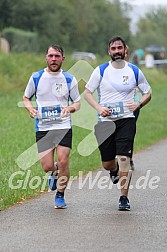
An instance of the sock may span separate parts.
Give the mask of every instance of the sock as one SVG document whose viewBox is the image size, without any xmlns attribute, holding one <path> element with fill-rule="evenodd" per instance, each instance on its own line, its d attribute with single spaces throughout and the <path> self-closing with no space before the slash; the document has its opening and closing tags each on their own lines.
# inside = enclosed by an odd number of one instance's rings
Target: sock
<svg viewBox="0 0 167 252">
<path fill-rule="evenodd" d="M 61 196 L 59 197 L 64 197 L 64 192 L 61 192 L 57 191 L 56 195 Z"/>
</svg>

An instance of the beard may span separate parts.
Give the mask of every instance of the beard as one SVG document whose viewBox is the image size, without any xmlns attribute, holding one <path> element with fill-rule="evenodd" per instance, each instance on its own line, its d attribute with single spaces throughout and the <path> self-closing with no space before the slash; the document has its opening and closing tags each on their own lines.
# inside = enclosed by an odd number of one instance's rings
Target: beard
<svg viewBox="0 0 167 252">
<path fill-rule="evenodd" d="M 55 63 L 56 64 L 51 63 L 53 64 L 48 64 L 48 67 L 51 72 L 57 72 L 61 69 L 62 63 L 57 64 Z"/>
<path fill-rule="evenodd" d="M 110 56 L 112 60 L 113 61 L 118 62 L 122 62 L 120 61 L 124 60 L 125 56 L 125 52 L 124 54 L 120 53 L 118 53 L 116 54 L 110 55 Z"/>
</svg>

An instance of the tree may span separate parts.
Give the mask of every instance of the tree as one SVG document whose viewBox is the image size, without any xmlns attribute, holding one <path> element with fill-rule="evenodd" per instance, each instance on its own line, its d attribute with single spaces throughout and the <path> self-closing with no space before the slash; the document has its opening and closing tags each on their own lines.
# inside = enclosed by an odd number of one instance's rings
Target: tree
<svg viewBox="0 0 167 252">
<path fill-rule="evenodd" d="M 135 37 L 137 42 L 136 45 L 139 49 L 140 47 L 144 48 L 149 45 L 152 44 L 158 44 L 166 48 L 167 48 L 167 39 L 166 41 L 167 33 L 167 28 L 166 30 L 167 24 L 167 8 L 163 7 L 158 7 L 157 9 L 153 9 L 149 12 L 147 14 L 145 18 L 141 18 L 139 21 L 138 25 L 138 29 Z"/>
<path fill-rule="evenodd" d="M 130 38 L 130 34 L 129 25 L 130 21 L 125 12 L 125 5 L 121 4 L 119 0 L 114 0 L 114 2 L 110 2 L 109 0 L 54 0 L 28 0 L 3 0 L 3 6 L 6 6 L 9 11 L 6 16 L 5 12 L 0 19 L 3 28 L 11 27 L 29 32 L 33 32 L 37 34 L 39 39 L 38 46 L 39 51 L 43 51 L 49 44 L 56 43 L 60 44 L 69 51 L 75 50 L 86 51 L 90 51 L 104 55 L 106 52 L 107 42 L 111 36 L 118 33 L 124 37 L 129 44 Z"/>
<path fill-rule="evenodd" d="M 11 20 L 11 13 L 12 5 L 10 4 L 11 2 L 11 0 L 1 0 L 0 3 L 0 30 L 1 30 L 6 27 L 9 26 L 10 26 Z"/>
</svg>

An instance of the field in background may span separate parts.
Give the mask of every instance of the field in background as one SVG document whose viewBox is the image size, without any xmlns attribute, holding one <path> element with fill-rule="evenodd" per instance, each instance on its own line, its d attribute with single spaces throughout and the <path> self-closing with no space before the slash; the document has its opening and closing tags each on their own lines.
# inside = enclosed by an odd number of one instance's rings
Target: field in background
<svg viewBox="0 0 167 252">
<path fill-rule="evenodd" d="M 18 107 L 18 102 L 22 100 L 23 91 L 31 73 L 45 66 L 44 57 L 42 56 L 28 55 L 21 55 L 11 55 L 4 57 L 0 55 L 0 102 L 1 106 L 0 121 L 1 137 L 0 160 L 0 210 L 10 206 L 17 202 L 24 202 L 24 200 L 36 196 L 43 191 L 48 190 L 47 183 L 44 183 L 44 174 L 38 161 L 27 169 L 20 168 L 16 161 L 21 154 L 34 144 L 35 140 L 34 125 L 27 112 L 24 108 Z M 142 108 L 137 124 L 137 134 L 135 140 L 135 152 L 139 151 L 160 140 L 167 137 L 166 124 L 167 126 L 166 107 L 167 81 L 167 75 L 160 70 L 156 69 L 146 69 L 142 68 L 148 80 L 152 87 L 153 93 L 152 100 L 146 107 Z M 71 153 L 70 168 L 71 166 L 71 176 L 77 176 L 79 171 L 86 173 L 91 170 L 95 170 L 101 166 L 99 153 L 97 149 L 92 152 L 91 155 L 85 156 L 81 155 L 78 151 L 78 146 L 85 137 L 92 132 L 90 129 L 77 126 L 74 126 L 73 130 L 74 134 L 73 141 L 73 149 Z M 64 69 L 68 70 L 75 62 L 70 60 L 64 64 Z M 79 83 L 81 94 L 85 84 L 83 81 Z M 16 188 L 12 190 L 9 186 L 9 178 L 12 183 Z M 40 177 L 41 181 L 38 187 L 34 187 Z M 96 63 L 98 64 L 102 63 L 106 59 L 101 59 Z M 34 176 L 38 177 L 38 180 L 33 180 Z M 11 175 L 16 174 L 12 181 Z M 91 148 L 91 142 L 90 146 L 86 146 Z"/>
</svg>

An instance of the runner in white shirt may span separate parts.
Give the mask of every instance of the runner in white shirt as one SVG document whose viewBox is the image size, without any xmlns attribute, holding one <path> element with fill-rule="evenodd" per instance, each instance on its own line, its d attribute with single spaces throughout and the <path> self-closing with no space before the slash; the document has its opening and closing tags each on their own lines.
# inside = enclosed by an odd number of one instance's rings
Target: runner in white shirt
<svg viewBox="0 0 167 252">
<path fill-rule="evenodd" d="M 108 52 L 111 57 L 111 61 L 105 63 L 94 70 L 87 84 L 84 92 L 84 96 L 87 101 L 98 113 L 98 123 L 95 127 L 95 133 L 98 143 L 103 166 L 105 169 L 110 171 L 110 176 L 114 184 L 118 182 L 118 176 L 119 174 L 121 189 L 121 195 L 119 201 L 119 210 L 130 210 L 130 206 L 128 198 L 128 193 L 131 175 L 129 171 L 130 167 L 130 160 L 136 129 L 136 124 L 134 115 L 134 111 L 148 103 L 151 98 L 151 88 L 141 70 L 135 66 L 125 61 L 126 42 L 119 36 L 115 36 L 109 41 Z M 140 90 L 142 97 L 140 101 L 136 102 L 134 99 L 136 87 Z M 98 103 L 94 98 L 93 93 L 97 90 L 98 94 Z M 118 160 L 118 165 L 116 164 L 115 159 L 116 155 Z M 109 130 L 111 134 L 108 134 Z"/>
<path fill-rule="evenodd" d="M 78 89 L 78 84 L 75 77 L 61 69 L 62 64 L 65 58 L 63 55 L 63 47 L 56 45 L 50 45 L 47 50 L 46 57 L 47 66 L 46 68 L 32 74 L 26 87 L 23 99 L 25 106 L 29 113 L 31 118 L 35 118 L 36 124 L 35 128 L 36 132 L 36 139 L 40 160 L 42 167 L 45 172 L 51 172 L 49 179 L 49 186 L 51 190 L 57 190 L 55 201 L 55 208 L 65 208 L 66 204 L 64 198 L 64 192 L 69 179 L 69 157 L 72 146 L 72 127 L 70 114 L 76 111 L 80 108 L 80 95 Z M 35 95 L 36 101 L 36 107 L 35 109 L 32 103 L 32 97 Z M 57 162 L 54 164 L 54 153 L 56 149 Z M 57 184 L 57 177 L 59 182 Z"/>
</svg>

